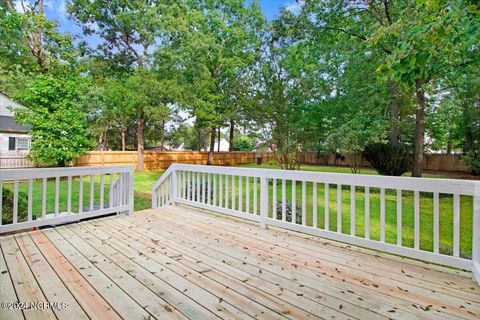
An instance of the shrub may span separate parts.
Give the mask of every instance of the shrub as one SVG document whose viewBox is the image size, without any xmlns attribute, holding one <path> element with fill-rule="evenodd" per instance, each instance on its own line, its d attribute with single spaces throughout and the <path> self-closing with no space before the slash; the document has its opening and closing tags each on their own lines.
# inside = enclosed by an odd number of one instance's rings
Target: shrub
<svg viewBox="0 0 480 320">
<path fill-rule="evenodd" d="M 471 174 L 476 176 L 480 175 L 480 151 L 479 153 L 472 151 L 468 152 L 467 152 L 463 158 L 464 159 Z"/>
<path fill-rule="evenodd" d="M 291 223 L 292 219 L 292 204 L 289 200 L 286 203 L 286 221 Z M 297 224 L 302 224 L 302 214 L 301 216 L 302 209 L 301 205 L 297 204 L 296 207 L 296 215 L 295 220 Z M 282 202 L 278 200 L 277 204 L 276 217 L 278 220 L 282 220 Z"/>
<path fill-rule="evenodd" d="M 14 197 L 13 193 L 10 189 L 3 187 L 2 190 L 2 224 L 11 224 L 13 221 L 13 207 Z M 23 192 L 18 192 L 18 221 L 21 221 L 25 219 L 27 215 L 27 194 Z"/>
<path fill-rule="evenodd" d="M 400 176 L 410 169 L 412 162 L 412 155 L 408 148 L 404 145 L 399 143 L 373 143 L 366 146 L 363 155 L 371 164 L 373 168 L 375 168 L 378 173 L 382 175 L 396 176 Z"/>
<path fill-rule="evenodd" d="M 233 151 L 243 151 L 248 152 L 253 150 L 254 146 L 252 139 L 246 136 L 238 136 L 233 140 L 232 147 Z"/>
</svg>

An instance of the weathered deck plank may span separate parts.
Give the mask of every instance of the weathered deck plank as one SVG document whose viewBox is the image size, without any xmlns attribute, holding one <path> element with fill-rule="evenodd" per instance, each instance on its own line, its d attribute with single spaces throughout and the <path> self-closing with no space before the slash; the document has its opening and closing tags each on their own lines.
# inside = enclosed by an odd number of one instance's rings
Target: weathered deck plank
<svg viewBox="0 0 480 320">
<path fill-rule="evenodd" d="M 21 233 L 14 236 L 18 245 L 40 287 L 41 287 L 46 299 L 58 303 L 62 302 L 66 303 L 65 308 L 52 309 L 58 319 L 70 319 L 74 318 L 78 319 L 87 318 L 86 314 L 78 303 L 42 255 L 32 240 L 27 233 Z"/>
<path fill-rule="evenodd" d="M 29 234 L 33 241 L 37 246 L 45 258 L 53 268 L 65 286 L 71 293 L 82 307 L 89 317 L 93 319 L 97 318 L 102 319 L 121 319 L 118 315 L 111 307 L 83 277 L 67 259 L 58 250 L 41 231 L 36 231 Z"/>
<path fill-rule="evenodd" d="M 255 224 L 186 207 L 166 207 L 124 215 L 108 217 L 59 227 L 1 237 L 0 277 L 1 301 L 67 301 L 70 307 L 65 310 L 19 310 L 3 313 L 10 319 L 80 318 L 169 319 L 364 319 L 477 319 L 480 315 L 480 289 L 469 277 L 468 273 L 376 252 L 277 228 L 262 230 Z"/>
<path fill-rule="evenodd" d="M 285 263 L 285 257 L 279 257 L 282 259 L 277 260 L 264 252 L 260 254 L 256 252 L 253 243 L 249 243 L 249 248 L 243 244 L 237 246 L 220 241 L 218 234 L 209 241 L 205 236 L 205 240 L 195 239 L 190 244 L 197 251 L 201 252 L 205 255 L 209 255 L 213 251 L 215 255 L 222 254 L 222 259 L 229 263 L 233 263 L 231 258 L 236 259 L 242 263 L 237 267 L 240 269 L 245 269 L 251 266 L 255 267 L 251 274 L 259 274 L 258 268 L 262 269 L 261 277 L 268 271 L 272 273 L 276 277 L 280 276 L 298 283 L 304 286 L 302 292 L 307 287 L 312 287 L 320 292 L 324 300 L 328 296 L 324 288 L 336 288 L 329 294 L 338 290 L 336 307 L 345 312 L 345 305 L 350 302 L 355 303 L 360 303 L 366 300 L 370 300 L 369 308 L 376 305 L 371 302 L 376 301 L 380 302 L 387 316 L 394 317 L 396 313 L 402 314 L 399 318 L 408 318 L 408 315 L 401 312 L 402 308 L 409 310 L 415 314 L 412 318 L 417 318 L 420 316 L 425 316 L 425 312 L 421 308 L 421 304 L 417 307 L 413 306 L 411 302 L 400 299 L 395 300 L 390 296 L 386 296 L 384 292 L 377 292 L 376 284 L 367 287 L 354 281 L 347 282 L 345 277 L 336 277 L 337 270 L 331 271 L 329 275 L 321 273 L 315 273 L 302 268 L 302 264 L 296 261 Z M 134 219 L 130 223 L 139 223 L 150 228 L 164 228 L 166 232 L 174 233 L 179 229 L 171 227 L 177 222 L 172 220 L 170 224 L 161 226 L 152 221 L 156 225 L 154 226 L 139 222 L 140 217 L 125 217 L 125 219 Z M 205 234 L 207 231 L 203 229 L 200 233 L 198 230 L 184 230 L 180 232 L 182 237 L 188 237 L 193 234 Z M 162 239 L 165 242 L 180 235 L 177 235 Z M 430 317 L 437 318 L 437 314 L 431 312 Z M 349 295 L 359 294 L 359 297 L 354 298 Z M 174 217 L 174 220 L 181 219 L 181 217 Z M 187 249 L 182 248 L 182 253 Z M 193 223 L 189 219 L 189 224 Z M 364 308 L 356 308 L 361 310 Z"/>
<path fill-rule="evenodd" d="M 20 302 L 24 303 L 37 302 L 42 302 L 47 301 L 44 295 L 21 252 L 17 245 L 13 236 L 7 236 L 2 238 L 1 243 L 5 256 L 5 260 L 8 266 L 14 287 Z M 57 319 L 51 309 L 40 309 L 36 310 L 30 309 L 24 309 L 23 312 L 26 319 Z M 4 301 L 11 301 L 13 300 L 8 298 Z"/>
<path fill-rule="evenodd" d="M 10 277 L 9 271 L 6 264 L 3 254 L 3 249 L 0 248 L 0 298 L 1 302 L 8 302 L 19 301 L 15 292 L 14 286 Z M 8 309 L 10 308 L 2 309 L 2 313 L 9 319 L 24 319 L 23 314 L 21 310 L 17 309 Z"/>
</svg>

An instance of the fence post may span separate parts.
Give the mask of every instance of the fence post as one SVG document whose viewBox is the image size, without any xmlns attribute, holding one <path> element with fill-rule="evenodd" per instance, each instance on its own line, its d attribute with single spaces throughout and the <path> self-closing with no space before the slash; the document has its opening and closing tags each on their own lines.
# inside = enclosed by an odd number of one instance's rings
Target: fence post
<svg viewBox="0 0 480 320">
<path fill-rule="evenodd" d="M 473 262 L 472 270 L 472 274 L 474 278 L 480 286 L 480 182 L 474 182 L 473 212 L 473 224 L 472 247 L 472 264 Z"/>
<path fill-rule="evenodd" d="M 134 212 L 134 169 L 131 165 L 128 174 L 128 196 L 129 210 L 128 212 L 129 214 Z"/>
<path fill-rule="evenodd" d="M 266 220 L 268 216 L 268 201 L 269 197 L 268 192 L 268 178 L 264 177 L 260 177 L 260 226 L 263 230 L 267 228 Z"/>
</svg>

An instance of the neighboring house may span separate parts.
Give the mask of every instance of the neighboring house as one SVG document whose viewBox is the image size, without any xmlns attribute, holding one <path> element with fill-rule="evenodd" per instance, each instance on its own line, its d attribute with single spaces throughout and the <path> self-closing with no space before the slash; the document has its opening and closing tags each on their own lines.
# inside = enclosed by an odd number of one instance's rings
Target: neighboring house
<svg viewBox="0 0 480 320">
<path fill-rule="evenodd" d="M 23 108 L 25 107 L 12 100 L 7 96 L 0 92 L 0 165 L 2 168 L 13 167 L 29 167 L 33 165 L 26 159 L 31 146 L 31 138 L 29 134 L 30 127 L 18 124 L 15 122 L 14 113 L 14 109 Z"/>
<path fill-rule="evenodd" d="M 24 107 L 18 103 L 12 100 L 7 96 L 1 93 L 0 94 L 0 151 L 13 151 L 18 150 L 29 151 L 31 143 L 28 126 L 20 125 L 15 122 L 13 110 Z"/>
<path fill-rule="evenodd" d="M 220 141 L 220 149 L 218 149 L 218 141 L 216 138 L 215 143 L 215 148 L 214 150 L 215 152 L 220 151 L 229 151 L 229 145 L 228 141 L 223 138 Z M 179 151 L 184 151 L 186 150 L 183 143 L 176 149 Z M 201 151 L 209 151 L 208 147 L 207 149 L 202 148 Z"/>
</svg>

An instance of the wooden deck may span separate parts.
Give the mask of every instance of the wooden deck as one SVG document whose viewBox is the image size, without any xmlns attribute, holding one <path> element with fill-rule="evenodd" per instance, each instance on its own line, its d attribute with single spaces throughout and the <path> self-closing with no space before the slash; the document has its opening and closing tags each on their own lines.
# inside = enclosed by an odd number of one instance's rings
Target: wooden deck
<svg viewBox="0 0 480 320">
<path fill-rule="evenodd" d="M 131 215 L 114 216 L 36 231 L 1 237 L 0 301 L 43 302 L 66 302 L 69 306 L 64 309 L 36 310 L 0 310 L 0 319 L 44 318 L 73 319 L 171 319 L 250 319 L 315 319 L 480 319 L 480 288 L 472 281 L 470 273 L 422 263 L 293 232 L 272 228 L 263 231 L 255 224 L 185 207 L 165 207 L 160 209 L 145 210 Z"/>
</svg>

